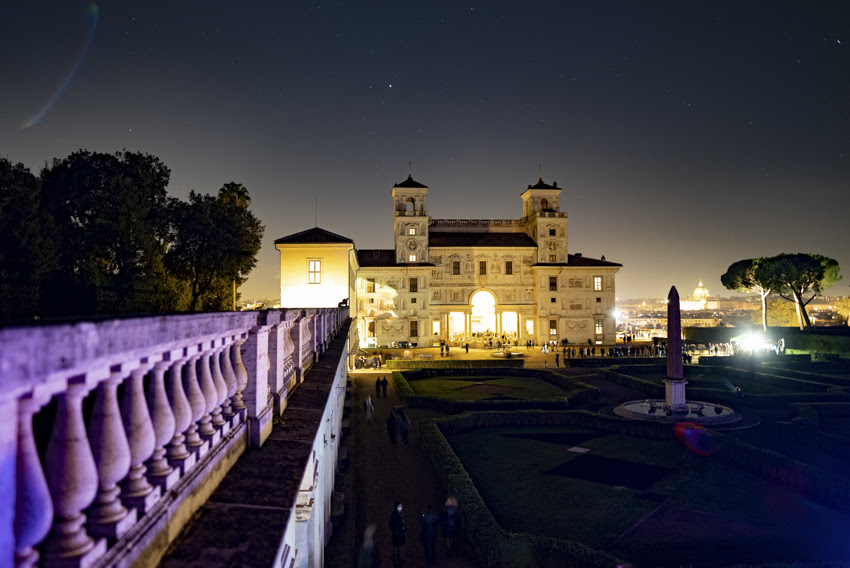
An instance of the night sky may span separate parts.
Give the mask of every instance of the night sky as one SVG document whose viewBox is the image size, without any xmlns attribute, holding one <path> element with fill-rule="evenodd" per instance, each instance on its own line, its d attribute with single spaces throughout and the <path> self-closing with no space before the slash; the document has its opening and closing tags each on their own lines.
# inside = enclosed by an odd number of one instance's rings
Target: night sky
<svg viewBox="0 0 850 568">
<path fill-rule="evenodd" d="M 619 298 L 666 296 L 671 284 L 687 296 L 701 278 L 712 294 L 726 294 L 719 277 L 736 259 L 790 252 L 815 252 L 838 259 L 847 278 L 828 293 L 846 295 L 850 270 L 850 2 L 377 2 L 167 2 L 46 0 L 7 3 L 0 19 L 0 154 L 37 172 L 45 162 L 82 148 L 109 153 L 125 148 L 155 154 L 172 170 L 170 193 L 185 199 L 190 189 L 213 194 L 229 180 L 245 184 L 266 230 L 258 265 L 242 289 L 243 297 L 279 297 L 277 238 L 315 226 L 317 198 L 319 226 L 353 239 L 359 248 L 393 248 L 391 186 L 406 179 L 411 161 L 414 178 L 430 187 L 428 207 L 433 218 L 520 218 L 522 191 L 539 176 L 564 188 L 560 209 L 569 213 L 569 252 L 623 263 L 616 285 Z"/>
</svg>

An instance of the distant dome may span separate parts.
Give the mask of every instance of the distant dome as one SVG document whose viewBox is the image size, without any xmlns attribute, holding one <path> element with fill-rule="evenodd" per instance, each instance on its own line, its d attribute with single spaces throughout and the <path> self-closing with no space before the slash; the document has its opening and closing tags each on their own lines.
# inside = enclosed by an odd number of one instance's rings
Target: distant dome
<svg viewBox="0 0 850 568">
<path fill-rule="evenodd" d="M 693 296 L 694 301 L 702 301 L 707 300 L 710 295 L 708 290 L 704 287 L 702 281 L 700 280 L 697 288 L 694 289 Z"/>
</svg>

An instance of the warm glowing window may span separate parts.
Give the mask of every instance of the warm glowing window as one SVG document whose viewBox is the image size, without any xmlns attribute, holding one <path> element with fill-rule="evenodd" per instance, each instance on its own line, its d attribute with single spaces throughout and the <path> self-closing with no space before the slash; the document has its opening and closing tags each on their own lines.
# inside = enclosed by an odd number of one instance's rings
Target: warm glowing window
<svg viewBox="0 0 850 568">
<path fill-rule="evenodd" d="M 549 256 L 549 262 L 553 262 L 551 263 L 557 262 L 557 255 L 553 255 L 555 254 Z"/>
<path fill-rule="evenodd" d="M 408 235 L 413 236 L 417 235 L 416 234 L 416 230 L 414 227 L 410 227 L 409 229 L 408 227 Z"/>
<path fill-rule="evenodd" d="M 414 320 L 410 322 L 410 337 L 418 337 L 418 321 Z"/>
<path fill-rule="evenodd" d="M 309 260 L 309 284 L 321 284 L 321 260 Z"/>
<path fill-rule="evenodd" d="M 408 260 L 410 262 L 415 262 L 417 261 L 417 257 L 416 254 L 410 254 Z"/>
<path fill-rule="evenodd" d="M 554 277 L 549 277 L 549 290 L 552 291 L 557 291 L 557 277 L 552 276 Z"/>
<path fill-rule="evenodd" d="M 593 290 L 596 291 L 601 291 L 602 289 L 602 277 L 600 276 L 594 276 L 593 279 Z"/>
<path fill-rule="evenodd" d="M 598 336 L 599 335 L 603 333 L 603 320 L 601 319 L 596 319 L 595 322 L 595 332 Z"/>
<path fill-rule="evenodd" d="M 414 293 L 418 292 L 418 278 L 413 277 L 409 279 L 409 292 Z"/>
<path fill-rule="evenodd" d="M 375 291 L 375 278 L 371 278 L 366 280 L 366 292 L 369 293 L 374 293 Z"/>
<path fill-rule="evenodd" d="M 505 264 L 505 274 L 508 275 L 512 275 L 513 272 L 512 267 L 512 261 L 506 261 Z"/>
<path fill-rule="evenodd" d="M 549 334 L 552 335 L 557 335 L 557 320 L 553 319 L 549 321 L 549 328 L 550 326 Z"/>
<path fill-rule="evenodd" d="M 526 333 L 531 336 L 534 332 L 534 320 L 526 320 Z"/>
<path fill-rule="evenodd" d="M 479 264 L 479 274 L 482 275 L 486 275 L 487 273 L 487 265 L 486 261 L 480 261 Z"/>
<path fill-rule="evenodd" d="M 452 275 L 460 275 L 460 261 L 453 261 L 452 264 Z"/>
</svg>

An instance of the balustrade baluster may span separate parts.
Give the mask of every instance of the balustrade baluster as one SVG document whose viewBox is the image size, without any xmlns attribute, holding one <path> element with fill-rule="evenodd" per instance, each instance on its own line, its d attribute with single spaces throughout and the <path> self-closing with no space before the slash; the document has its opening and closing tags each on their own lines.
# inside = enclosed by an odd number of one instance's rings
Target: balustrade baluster
<svg viewBox="0 0 850 568">
<path fill-rule="evenodd" d="M 69 380 L 66 392 L 56 395 L 57 413 L 45 455 L 45 468 L 48 486 L 52 497 L 55 516 L 54 525 L 45 543 L 43 559 L 40 564 L 44 567 L 89 564 L 106 552 L 106 539 L 93 540 L 86 532 L 84 526 L 87 517 L 82 511 L 95 499 L 98 485 L 97 470 L 88 439 L 82 409 L 82 401 L 88 392 L 83 378 Z"/>
<path fill-rule="evenodd" d="M 33 416 L 41 408 L 29 394 L 18 401 L 18 438 L 17 447 L 14 531 L 15 537 L 15 560 L 17 568 L 29 568 L 36 565 L 40 554 L 33 548 L 49 533 L 53 518 L 53 509 L 50 493 L 42 466 L 38 454 L 33 431 Z"/>
<path fill-rule="evenodd" d="M 161 487 L 163 491 L 168 489 L 179 479 L 179 471 L 174 469 L 167 461 L 165 445 L 171 441 L 174 436 L 175 428 L 175 419 L 165 391 L 164 374 L 171 364 L 167 361 L 160 361 L 155 364 L 148 390 L 148 403 L 155 434 L 155 447 L 152 455 L 147 464 L 148 468 L 147 476 L 150 482 Z"/>
<path fill-rule="evenodd" d="M 248 378 L 248 374 L 241 357 L 241 346 L 247 341 L 247 337 L 243 339 L 239 339 L 234 343 L 233 352 L 234 369 L 237 379 L 237 387 L 236 392 L 233 398 L 233 405 L 243 421 L 245 420 L 246 410 L 246 406 L 243 401 L 242 392 L 247 386 Z"/>
<path fill-rule="evenodd" d="M 167 396 L 174 416 L 175 426 L 174 435 L 167 447 L 167 458 L 170 465 L 180 470 L 182 476 L 195 464 L 195 456 L 188 451 L 185 442 L 186 438 L 185 433 L 192 421 L 191 414 L 192 410 L 183 388 L 182 371 L 187 359 L 181 359 L 174 362 L 169 371 L 169 378 L 167 386 Z"/>
<path fill-rule="evenodd" d="M 191 410 L 191 422 L 186 432 L 186 443 L 187 449 L 196 455 L 198 459 L 205 455 L 210 445 L 203 440 L 199 432 L 200 421 L 204 418 L 206 410 L 206 399 L 198 381 L 197 370 L 199 355 L 192 355 L 184 369 L 183 380 L 184 388 Z"/>
<path fill-rule="evenodd" d="M 212 375 L 217 394 L 216 403 L 216 409 L 213 410 L 212 419 L 213 425 L 221 431 L 222 435 L 228 434 L 229 428 L 223 416 L 223 407 L 224 403 L 227 399 L 227 388 L 221 370 L 221 359 L 220 355 L 223 348 L 224 347 L 220 346 L 214 350 L 210 359 Z"/>
<path fill-rule="evenodd" d="M 93 535 L 113 539 L 121 538 L 135 523 L 137 518 L 135 510 L 128 511 L 119 498 L 120 490 L 117 484 L 126 476 L 130 469 L 131 461 L 131 451 L 122 421 L 117 396 L 117 389 L 124 377 L 121 373 L 113 373 L 110 377 L 99 384 L 95 397 L 95 402 L 90 421 L 91 443 L 92 451 L 98 474 L 99 482 L 98 493 L 94 503 L 88 511 L 88 529 Z"/>
<path fill-rule="evenodd" d="M 199 432 L 203 439 L 207 440 L 211 447 L 217 443 L 220 437 L 219 431 L 214 427 L 212 416 L 217 408 L 218 393 L 211 372 L 210 362 L 212 351 L 205 351 L 201 354 L 200 361 L 200 386 L 206 401 L 205 414 L 201 419 L 199 423 Z"/>
<path fill-rule="evenodd" d="M 155 434 L 144 391 L 144 379 L 148 372 L 148 366 L 144 365 L 132 371 L 129 383 L 125 389 L 121 407 L 122 421 L 129 443 L 131 458 L 131 467 L 123 486 L 121 497 L 126 506 L 135 508 L 141 514 L 147 512 L 160 498 L 161 492 L 159 487 L 154 487 L 147 481 L 145 461 L 153 454 L 155 443 Z"/>
<path fill-rule="evenodd" d="M 234 344 L 226 345 L 221 354 L 221 359 L 223 376 L 227 387 L 227 397 L 224 404 L 223 413 L 226 420 L 230 421 L 235 413 L 232 403 L 238 384 L 236 375 L 232 365 L 231 352 Z"/>
</svg>

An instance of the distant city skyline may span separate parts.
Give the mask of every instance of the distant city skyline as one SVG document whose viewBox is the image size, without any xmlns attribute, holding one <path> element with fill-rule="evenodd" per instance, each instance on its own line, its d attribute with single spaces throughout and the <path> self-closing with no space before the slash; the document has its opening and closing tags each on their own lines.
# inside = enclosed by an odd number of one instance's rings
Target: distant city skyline
<svg viewBox="0 0 850 568">
<path fill-rule="evenodd" d="M 124 148 L 155 154 L 172 170 L 170 193 L 184 198 L 190 190 L 213 193 L 230 180 L 246 186 L 266 230 L 258 265 L 240 291 L 245 298 L 278 298 L 280 262 L 272 241 L 316 225 L 352 239 L 358 248 L 392 248 L 391 187 L 406 178 L 410 161 L 414 178 L 430 187 L 428 202 L 433 219 L 516 219 L 522 215 L 520 193 L 539 177 L 562 188 L 561 210 L 569 213 L 569 251 L 624 264 L 616 278 L 618 298 L 665 297 L 672 284 L 687 295 L 700 279 L 713 295 L 735 295 L 723 288 L 719 277 L 737 259 L 807 251 L 835 258 L 850 276 L 850 247 L 846 218 L 850 165 L 850 4 L 818 2 L 680 3 L 564 3 L 544 2 L 311 4 L 275 3 L 234 9 L 233 4 L 213 0 L 202 5 L 51 0 L 7 6 L 0 28 L 4 89 L 0 90 L 0 154 L 37 172 L 47 162 L 81 148 L 110 153 Z M 850 294 L 849 276 L 825 292 L 830 295 Z"/>
</svg>

